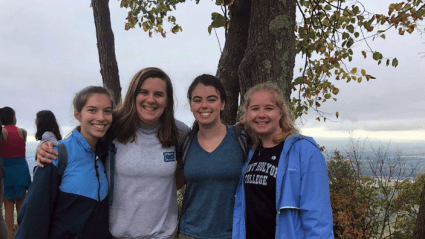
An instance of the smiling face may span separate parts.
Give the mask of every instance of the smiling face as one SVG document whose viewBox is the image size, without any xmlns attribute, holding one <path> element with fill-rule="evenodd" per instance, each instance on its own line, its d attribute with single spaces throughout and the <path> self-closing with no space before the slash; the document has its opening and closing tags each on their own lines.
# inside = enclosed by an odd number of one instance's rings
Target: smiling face
<svg viewBox="0 0 425 239">
<path fill-rule="evenodd" d="M 77 120 L 81 123 L 81 128 L 80 133 L 87 141 L 92 148 L 94 148 L 99 138 L 103 137 L 106 132 L 111 125 L 112 121 L 112 103 L 111 99 L 108 95 L 104 94 L 95 93 L 90 95 L 87 99 L 86 103 L 80 112 L 74 109 L 74 115 Z"/>
<path fill-rule="evenodd" d="M 275 135 L 279 134 L 282 130 L 279 125 L 279 121 L 282 117 L 282 113 L 276 104 L 276 101 L 273 93 L 266 91 L 259 91 L 251 94 L 246 116 L 246 120 L 245 122 L 252 132 L 259 135 L 261 139 L 272 139 Z"/>
<path fill-rule="evenodd" d="M 159 78 L 151 78 L 146 79 L 141 86 L 138 93 L 136 97 L 136 105 L 138 116 L 142 124 L 146 126 L 155 126 L 158 122 L 164 111 L 167 105 L 166 82 Z"/>
<path fill-rule="evenodd" d="M 194 89 L 191 94 L 190 107 L 193 114 L 195 118 L 201 126 L 204 125 L 214 125 L 220 122 L 220 111 L 224 110 L 225 102 L 221 100 L 220 96 L 217 90 L 212 86 L 206 86 L 202 84 L 198 84 Z"/>
</svg>

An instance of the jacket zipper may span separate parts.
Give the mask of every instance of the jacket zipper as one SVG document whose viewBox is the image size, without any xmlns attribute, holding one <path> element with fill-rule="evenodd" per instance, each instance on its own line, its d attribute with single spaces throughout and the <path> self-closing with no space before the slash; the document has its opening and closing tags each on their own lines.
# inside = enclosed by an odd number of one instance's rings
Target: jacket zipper
<svg viewBox="0 0 425 239">
<path fill-rule="evenodd" d="M 96 157 L 96 155 L 94 155 L 94 160 L 96 175 L 98 182 L 98 200 L 100 203 L 100 185 L 101 187 L 100 182 L 98 168 Z"/>
</svg>

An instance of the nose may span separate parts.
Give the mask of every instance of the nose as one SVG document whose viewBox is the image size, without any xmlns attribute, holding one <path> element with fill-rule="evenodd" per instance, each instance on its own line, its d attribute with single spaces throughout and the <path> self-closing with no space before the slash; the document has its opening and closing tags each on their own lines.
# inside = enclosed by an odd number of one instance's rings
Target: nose
<svg viewBox="0 0 425 239">
<path fill-rule="evenodd" d="M 264 109 L 260 109 L 258 115 L 259 118 L 265 118 L 265 113 Z"/>
<path fill-rule="evenodd" d="M 146 100 L 146 102 L 153 103 L 154 103 L 154 98 L 153 94 L 148 94 Z"/>
<path fill-rule="evenodd" d="M 201 105 L 202 108 L 206 108 L 207 107 L 207 103 L 206 100 L 202 100 Z"/>
<path fill-rule="evenodd" d="M 99 111 L 98 115 L 97 113 L 97 120 L 102 121 L 104 121 L 106 117 L 106 115 L 105 117 L 106 113 L 102 111 Z"/>
</svg>

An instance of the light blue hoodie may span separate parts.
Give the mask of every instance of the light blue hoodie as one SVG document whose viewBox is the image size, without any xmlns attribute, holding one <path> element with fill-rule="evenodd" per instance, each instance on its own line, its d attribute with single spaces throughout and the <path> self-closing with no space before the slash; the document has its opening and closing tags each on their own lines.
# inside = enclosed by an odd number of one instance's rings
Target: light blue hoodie
<svg viewBox="0 0 425 239">
<path fill-rule="evenodd" d="M 334 238 L 333 232 L 332 211 L 331 207 L 327 169 L 325 160 L 316 143 L 312 138 L 299 135 L 295 135 L 286 140 L 279 160 L 276 182 L 276 211 L 277 209 L 275 239 L 282 239 L 321 238 Z M 243 177 L 245 170 L 254 151 L 252 149 L 249 154 L 248 159 L 243 168 L 242 175 L 236 193 L 233 224 L 233 239 L 242 239 L 246 238 L 245 220 L 245 194 L 243 186 Z"/>
</svg>

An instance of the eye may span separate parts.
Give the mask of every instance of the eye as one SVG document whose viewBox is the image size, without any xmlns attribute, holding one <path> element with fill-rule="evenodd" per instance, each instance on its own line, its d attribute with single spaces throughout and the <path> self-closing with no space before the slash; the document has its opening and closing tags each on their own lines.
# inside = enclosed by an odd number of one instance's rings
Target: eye
<svg viewBox="0 0 425 239">
<path fill-rule="evenodd" d="M 145 95 L 148 94 L 148 91 L 144 90 L 139 90 L 139 94 Z"/>
<path fill-rule="evenodd" d="M 199 103 L 201 102 L 201 99 L 199 98 L 192 98 L 192 102 Z"/>
<path fill-rule="evenodd" d="M 157 92 L 156 91 L 155 96 L 159 97 L 163 97 L 165 95 L 161 92 Z"/>
<path fill-rule="evenodd" d="M 112 114 L 112 110 L 108 110 L 110 109 L 104 111 L 104 112 L 109 115 L 110 114 Z"/>
<path fill-rule="evenodd" d="M 87 110 L 89 111 L 87 112 L 94 113 L 97 111 L 95 109 L 91 108 Z"/>
<path fill-rule="evenodd" d="M 209 98 L 208 101 L 212 103 L 212 102 L 216 102 L 218 100 L 215 98 Z"/>
</svg>

